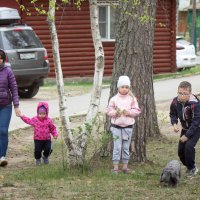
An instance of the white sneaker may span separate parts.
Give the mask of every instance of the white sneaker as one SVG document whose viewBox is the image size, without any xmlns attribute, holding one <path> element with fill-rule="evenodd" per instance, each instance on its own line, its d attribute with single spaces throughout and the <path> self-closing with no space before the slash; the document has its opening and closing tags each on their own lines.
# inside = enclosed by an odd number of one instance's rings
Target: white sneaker
<svg viewBox="0 0 200 200">
<path fill-rule="evenodd" d="M 5 157 L 4 156 L 0 158 L 0 166 L 5 167 L 8 163 Z"/>
<path fill-rule="evenodd" d="M 197 175 L 198 171 L 199 171 L 197 167 L 193 168 L 192 170 L 188 170 L 187 173 L 187 177 L 192 177 Z"/>
<path fill-rule="evenodd" d="M 199 171 L 197 167 L 195 167 L 195 170 L 194 175 L 198 175 L 197 174 Z"/>
</svg>

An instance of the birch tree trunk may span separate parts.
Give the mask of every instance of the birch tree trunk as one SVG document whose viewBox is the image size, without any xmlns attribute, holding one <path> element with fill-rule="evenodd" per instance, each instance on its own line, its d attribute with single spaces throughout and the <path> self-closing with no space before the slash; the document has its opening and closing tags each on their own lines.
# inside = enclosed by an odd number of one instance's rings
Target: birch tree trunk
<svg viewBox="0 0 200 200">
<path fill-rule="evenodd" d="M 60 116 L 64 134 L 65 141 L 67 146 L 67 161 L 69 165 L 69 166 L 73 166 L 82 165 L 84 161 L 84 155 L 83 150 L 86 144 L 84 136 L 84 134 L 75 138 L 72 135 L 69 119 L 67 104 L 67 99 L 65 95 L 64 88 L 64 84 L 62 70 L 60 59 L 59 49 L 59 45 L 56 28 L 55 23 L 55 8 L 56 0 L 50 0 L 49 3 L 49 10 L 48 21 L 50 29 L 53 51 L 53 55 L 54 61 L 57 86 L 59 96 L 59 100 Z"/>
<path fill-rule="evenodd" d="M 148 136 L 156 136 L 160 134 L 158 126 L 155 103 L 154 97 L 153 80 L 153 52 L 154 30 L 155 16 L 157 0 L 141 0 L 139 1 L 120 1 L 118 14 L 119 12 L 117 31 L 116 45 L 114 57 L 114 65 L 110 95 L 113 96 L 117 92 L 116 83 L 120 75 L 128 75 L 131 81 L 132 91 L 137 98 L 142 112 L 137 119 L 133 133 L 133 137 L 131 145 L 131 159 L 136 161 L 143 162 L 147 161 L 146 152 L 146 144 Z"/>
<path fill-rule="evenodd" d="M 49 7 L 48 22 L 50 30 L 51 37 L 53 50 L 53 57 L 55 70 L 57 85 L 58 94 L 59 98 L 59 105 L 61 122 L 62 122 L 63 131 L 65 134 L 65 139 L 68 149 L 69 152 L 73 152 L 75 151 L 75 147 L 72 141 L 73 141 L 73 139 L 71 131 L 69 118 L 68 111 L 67 103 L 67 99 L 65 95 L 64 89 L 64 85 L 62 69 L 60 59 L 59 47 L 59 43 L 56 29 L 55 22 L 55 8 L 56 0 L 49 0 Z"/>
<path fill-rule="evenodd" d="M 93 83 L 93 87 L 90 104 L 86 119 L 87 123 L 91 123 L 93 119 L 94 119 L 98 112 L 100 101 L 102 88 L 102 84 L 104 69 L 104 52 L 102 44 L 101 39 L 99 28 L 98 15 L 98 11 L 97 0 L 89 0 L 90 9 L 90 13 L 91 27 L 93 41 L 95 52 L 95 69 Z"/>
</svg>

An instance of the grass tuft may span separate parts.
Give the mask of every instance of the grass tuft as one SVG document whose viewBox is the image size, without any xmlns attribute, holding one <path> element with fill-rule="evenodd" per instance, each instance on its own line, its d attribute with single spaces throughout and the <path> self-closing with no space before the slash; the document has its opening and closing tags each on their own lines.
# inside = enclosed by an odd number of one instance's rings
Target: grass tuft
<svg viewBox="0 0 200 200">
<path fill-rule="evenodd" d="M 180 71 L 178 71 L 174 73 L 173 73 L 157 74 L 153 76 L 154 80 L 167 79 L 171 78 L 174 79 L 176 78 L 185 76 L 198 75 L 200 74 L 200 65 L 197 66 L 192 68 L 190 68 Z"/>
</svg>

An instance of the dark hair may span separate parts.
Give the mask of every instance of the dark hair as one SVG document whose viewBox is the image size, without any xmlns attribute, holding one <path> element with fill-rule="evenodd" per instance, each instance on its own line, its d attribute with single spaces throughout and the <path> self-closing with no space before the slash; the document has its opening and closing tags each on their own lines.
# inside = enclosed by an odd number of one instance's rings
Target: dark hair
<svg viewBox="0 0 200 200">
<path fill-rule="evenodd" d="M 6 55 L 4 51 L 1 49 L 0 50 L 0 56 L 3 60 L 3 63 L 5 63 L 6 59 Z"/>
<path fill-rule="evenodd" d="M 188 81 L 183 81 L 179 84 L 178 88 L 182 88 L 186 89 L 189 88 L 190 93 L 192 89 L 191 83 L 187 82 Z"/>
</svg>

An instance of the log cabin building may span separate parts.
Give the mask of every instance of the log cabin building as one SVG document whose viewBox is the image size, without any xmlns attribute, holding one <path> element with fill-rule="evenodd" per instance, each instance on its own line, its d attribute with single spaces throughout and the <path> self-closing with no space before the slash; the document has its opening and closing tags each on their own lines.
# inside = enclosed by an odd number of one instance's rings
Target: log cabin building
<svg viewBox="0 0 200 200">
<path fill-rule="evenodd" d="M 77 9 L 72 0 L 71 2 L 60 9 L 56 12 L 56 22 L 59 44 L 62 68 L 64 78 L 73 77 L 86 77 L 93 76 L 94 70 L 94 50 L 90 26 L 90 21 L 89 4 L 87 0 L 82 2 L 81 8 Z M 158 0 L 158 4 L 156 14 L 156 20 L 153 55 L 153 70 L 154 74 L 176 72 L 176 1 L 172 0 Z M 51 68 L 49 76 L 54 77 L 55 75 L 53 63 L 52 47 L 48 24 L 45 16 L 38 15 L 30 1 L 31 0 L 18 0 L 20 4 L 24 5 L 31 11 L 31 16 L 27 16 L 25 12 L 22 12 L 19 8 L 19 4 L 17 4 L 15 0 L 0 1 L 0 7 L 6 7 L 15 8 L 19 10 L 21 17 L 21 22 L 33 27 L 33 28 L 41 40 L 47 50 Z M 115 42 L 113 34 L 113 22 L 114 16 L 112 7 L 102 0 L 99 0 L 99 16 L 100 28 L 104 50 L 105 56 L 105 63 L 104 76 L 110 76 L 112 72 L 114 53 L 114 48 Z M 44 8 L 48 10 L 48 0 L 38 0 L 39 4 L 43 4 Z M 58 2 L 62 3 L 58 0 Z"/>
</svg>

